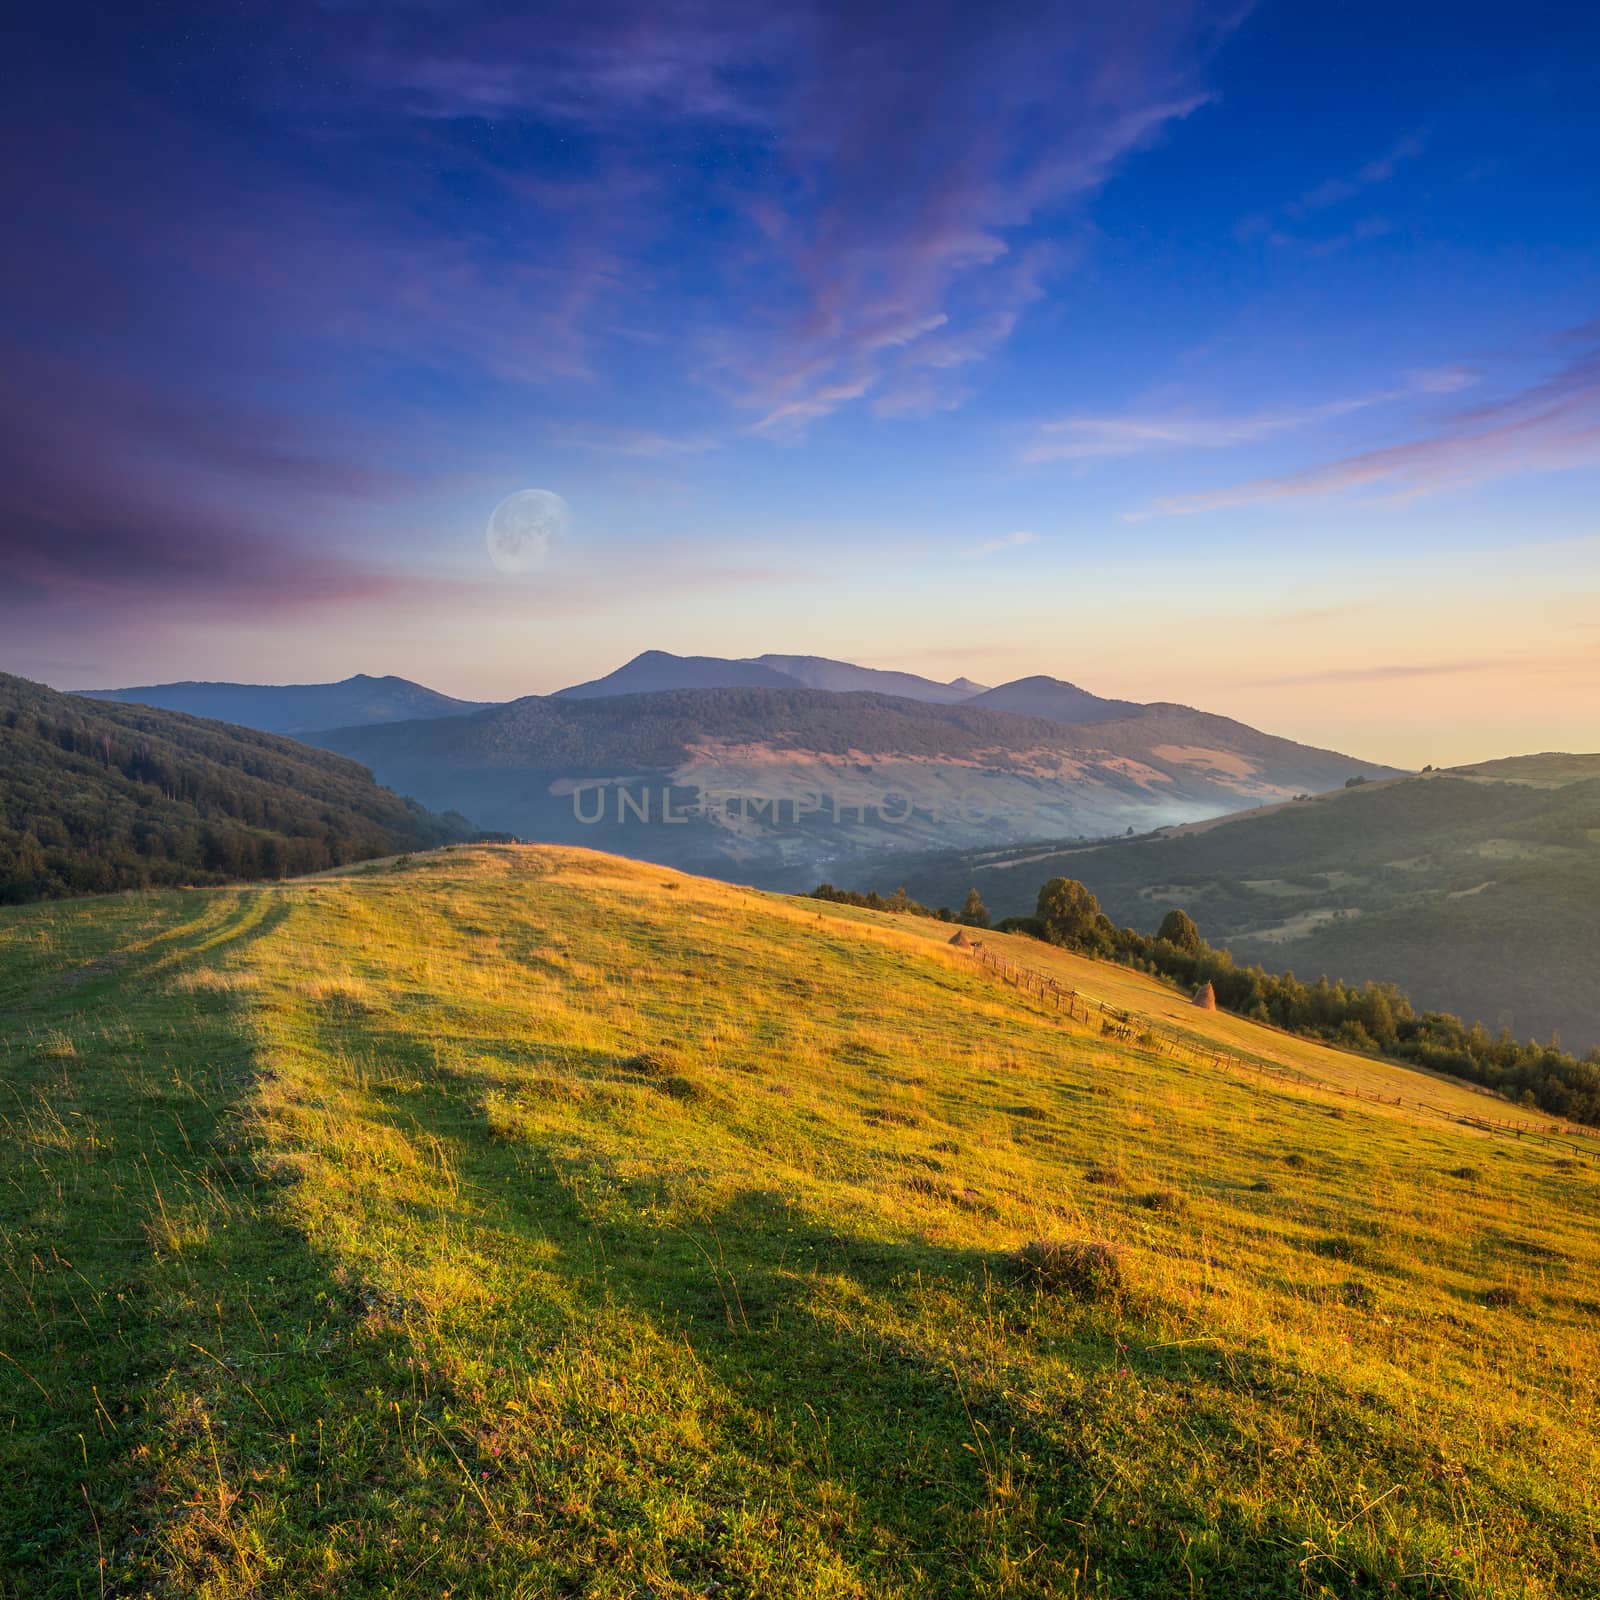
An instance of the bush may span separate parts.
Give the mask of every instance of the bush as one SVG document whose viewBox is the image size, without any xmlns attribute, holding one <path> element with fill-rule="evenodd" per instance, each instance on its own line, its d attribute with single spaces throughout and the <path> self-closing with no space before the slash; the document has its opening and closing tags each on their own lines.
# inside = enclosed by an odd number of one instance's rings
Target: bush
<svg viewBox="0 0 1600 1600">
<path fill-rule="evenodd" d="M 1010 1259 L 1016 1271 L 1025 1281 L 1047 1290 L 1063 1292 L 1085 1301 L 1108 1301 L 1120 1298 L 1130 1284 L 1123 1248 L 1107 1242 L 1035 1240 L 1015 1252 Z"/>
<path fill-rule="evenodd" d="M 682 1064 L 676 1054 L 669 1048 L 650 1048 L 639 1052 L 621 1062 L 623 1070 L 642 1077 L 658 1079 L 666 1079 L 680 1072 Z"/>
</svg>

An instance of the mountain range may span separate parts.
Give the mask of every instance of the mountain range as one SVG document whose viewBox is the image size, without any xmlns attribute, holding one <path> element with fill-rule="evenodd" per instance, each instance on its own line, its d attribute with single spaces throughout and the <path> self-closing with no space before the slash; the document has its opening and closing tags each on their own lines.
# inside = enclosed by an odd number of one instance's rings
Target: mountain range
<svg viewBox="0 0 1600 1600">
<path fill-rule="evenodd" d="M 552 698 L 578 699 L 714 688 L 803 688 L 838 693 L 869 692 L 931 704 L 972 704 L 1065 722 L 1088 723 L 1133 714 L 1145 709 L 1135 702 L 1102 698 L 1074 685 L 1049 677 L 1028 677 L 993 689 L 963 677 L 944 683 L 907 672 L 870 668 L 819 656 L 771 654 L 750 658 L 684 656 L 648 649 L 605 676 L 556 690 Z M 335 683 L 272 686 L 230 682 L 181 682 L 124 688 L 75 691 L 89 698 L 143 704 L 275 732 L 293 733 L 472 714 L 504 703 L 457 699 L 403 677 L 359 674 Z"/>
<path fill-rule="evenodd" d="M 365 763 L 384 782 L 434 808 L 462 811 L 480 826 L 531 839 L 570 840 L 787 889 L 885 850 L 922 852 L 1064 837 L 1089 838 L 1199 819 L 1393 770 L 1261 733 L 1238 722 L 1180 705 L 1107 699 L 1055 678 L 1031 677 L 991 689 L 961 677 L 949 683 L 812 656 L 771 654 L 741 659 L 647 651 L 602 678 L 496 705 L 455 700 L 404 679 L 356 677 L 339 684 L 283 687 L 190 683 L 96 692 L 297 733 Z"/>
<path fill-rule="evenodd" d="M 1135 707 L 1129 715 L 1075 723 L 991 708 L 985 693 L 952 705 L 867 692 L 721 685 L 623 694 L 531 696 L 474 716 L 319 732 L 309 738 L 367 764 L 381 780 L 435 808 L 462 810 L 482 826 L 526 838 L 578 842 L 777 888 L 803 887 L 877 853 L 974 847 L 1067 836 L 1090 838 L 1206 817 L 1392 770 L 1279 739 L 1222 717 L 1171 704 Z"/>
</svg>

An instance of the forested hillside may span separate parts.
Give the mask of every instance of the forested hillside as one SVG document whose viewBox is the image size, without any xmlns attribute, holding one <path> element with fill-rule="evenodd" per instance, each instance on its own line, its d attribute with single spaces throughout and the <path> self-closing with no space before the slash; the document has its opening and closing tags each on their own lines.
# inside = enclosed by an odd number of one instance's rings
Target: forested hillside
<svg viewBox="0 0 1600 1600">
<path fill-rule="evenodd" d="M 954 903 L 974 883 L 997 916 L 1031 911 L 1039 883 L 1058 874 L 1085 882 L 1114 921 L 1148 931 L 1175 905 L 1191 913 L 1207 940 L 1272 971 L 1396 982 L 1420 1005 L 1548 1041 L 1554 1032 L 1581 1052 L 1600 1044 L 1600 974 L 1593 959 L 1595 906 L 1600 895 L 1600 755 L 1546 754 L 1344 789 L 1317 799 L 1098 846 L 950 855 L 913 864 L 889 861 L 854 881 L 886 889 L 902 881 L 918 900 Z"/>
<path fill-rule="evenodd" d="M 460 816 L 439 817 L 375 784 L 367 770 L 354 762 L 285 738 L 146 707 L 87 701 L 0 673 L 0 903 L 149 886 L 279 877 L 467 837 L 471 826 Z"/>
</svg>

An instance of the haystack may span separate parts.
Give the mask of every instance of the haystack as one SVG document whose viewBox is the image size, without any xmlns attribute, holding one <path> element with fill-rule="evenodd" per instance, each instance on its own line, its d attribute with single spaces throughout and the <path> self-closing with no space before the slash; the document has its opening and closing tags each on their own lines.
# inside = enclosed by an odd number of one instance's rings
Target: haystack
<svg viewBox="0 0 1600 1600">
<path fill-rule="evenodd" d="M 966 934 L 964 929 L 958 929 L 948 942 L 950 945 L 965 949 L 972 947 L 972 942 Z"/>
<path fill-rule="evenodd" d="M 1208 980 L 1199 987 L 1194 996 L 1193 1003 L 1196 1007 L 1208 1011 L 1217 1011 L 1217 1004 L 1213 984 Z"/>
</svg>

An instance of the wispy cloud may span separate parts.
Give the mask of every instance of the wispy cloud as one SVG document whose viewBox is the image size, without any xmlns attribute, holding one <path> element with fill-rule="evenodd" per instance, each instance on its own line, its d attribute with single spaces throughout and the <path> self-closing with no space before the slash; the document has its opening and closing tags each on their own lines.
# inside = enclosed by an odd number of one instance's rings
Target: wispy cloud
<svg viewBox="0 0 1600 1600">
<path fill-rule="evenodd" d="M 980 554 L 988 554 L 1032 545 L 1040 542 L 1041 537 L 1038 533 L 1027 530 L 1018 530 L 979 543 L 976 547 L 976 552 Z"/>
<path fill-rule="evenodd" d="M 1401 138 L 1383 155 L 1367 163 L 1354 173 L 1329 179 L 1308 190 L 1284 209 L 1289 216 L 1299 218 L 1325 210 L 1357 196 L 1365 190 L 1388 182 L 1402 164 L 1421 155 L 1425 147 L 1422 136 L 1412 132 Z"/>
<path fill-rule="evenodd" d="M 1417 371 L 1389 388 L 1308 406 L 1238 414 L 1175 411 L 1067 417 L 1042 423 L 1021 457 L 1026 463 L 1106 458 L 1172 451 L 1225 449 L 1255 444 L 1352 414 L 1420 396 L 1453 393 L 1477 381 L 1476 371 L 1462 365 Z"/>
<path fill-rule="evenodd" d="M 1315 500 L 1362 490 L 1375 490 L 1391 498 L 1405 499 L 1527 472 L 1563 470 L 1600 465 L 1600 343 L 1590 332 L 1579 343 L 1580 353 L 1545 379 L 1487 403 L 1455 412 L 1429 435 L 1319 464 L 1288 474 L 1256 479 L 1224 488 L 1162 498 L 1151 508 L 1155 514 L 1182 515 L 1284 502 Z"/>
<path fill-rule="evenodd" d="M 665 434 L 649 430 L 585 423 L 556 423 L 548 429 L 548 438 L 560 445 L 600 453 L 651 459 L 666 459 L 702 454 L 719 449 L 722 440 L 708 432 L 680 435 Z"/>
<path fill-rule="evenodd" d="M 1236 224 L 1235 235 L 1242 244 L 1262 241 L 1278 249 L 1294 249 L 1314 258 L 1337 254 L 1363 242 L 1383 237 L 1393 231 L 1393 224 L 1382 215 L 1369 214 L 1334 233 L 1318 235 L 1303 231 L 1324 213 L 1367 195 L 1369 191 L 1388 183 L 1404 164 L 1422 155 L 1426 141 L 1421 133 L 1409 133 L 1398 140 L 1388 151 L 1353 172 L 1321 181 L 1278 209 L 1253 213 Z"/>
<path fill-rule="evenodd" d="M 1324 685 L 1374 683 L 1463 675 L 1503 670 L 1518 664 L 1501 658 L 1476 658 L 1449 662 L 1392 664 L 1347 668 L 1334 668 L 1248 680 L 1243 686 L 1254 688 L 1306 687 Z"/>
</svg>

